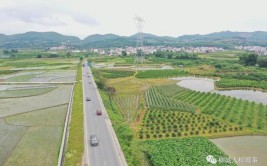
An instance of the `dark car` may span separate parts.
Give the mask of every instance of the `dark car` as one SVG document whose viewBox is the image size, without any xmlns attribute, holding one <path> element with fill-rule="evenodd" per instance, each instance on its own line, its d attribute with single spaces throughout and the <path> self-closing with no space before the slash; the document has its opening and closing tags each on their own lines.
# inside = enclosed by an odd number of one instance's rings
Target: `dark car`
<svg viewBox="0 0 267 166">
<path fill-rule="evenodd" d="M 91 101 L 91 98 L 90 97 L 86 97 L 86 101 Z"/>
<path fill-rule="evenodd" d="M 98 146 L 98 140 L 96 136 L 97 135 L 90 135 L 90 142 L 91 146 Z"/>
<path fill-rule="evenodd" d="M 102 115 L 102 111 L 100 110 L 96 110 L 96 114 L 98 115 Z"/>
</svg>

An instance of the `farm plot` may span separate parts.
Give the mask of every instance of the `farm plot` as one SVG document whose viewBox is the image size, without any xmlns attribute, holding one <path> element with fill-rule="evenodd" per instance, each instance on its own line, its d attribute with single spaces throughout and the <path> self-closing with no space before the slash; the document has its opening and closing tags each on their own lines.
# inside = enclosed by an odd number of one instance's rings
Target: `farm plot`
<svg viewBox="0 0 267 166">
<path fill-rule="evenodd" d="M 220 88 L 241 88 L 239 87 L 244 88 L 254 88 L 267 89 L 267 81 L 265 80 L 266 81 L 260 80 L 252 80 L 232 79 L 225 78 L 221 79 L 222 80 L 216 82 L 216 86 Z"/>
<path fill-rule="evenodd" d="M 25 88 L 9 89 L 1 91 L 0 92 L 0 99 L 5 98 L 12 98 L 23 97 L 34 96 L 44 94 L 56 89 L 58 87 L 54 86 L 46 87 L 42 87 L 38 86 L 40 87 L 33 87 L 29 88 L 23 87 Z"/>
<path fill-rule="evenodd" d="M 208 163 L 206 159 L 208 155 L 212 155 L 217 161 L 216 165 L 221 165 L 219 166 L 227 165 L 236 166 L 236 163 L 223 163 L 219 162 L 219 158 L 228 158 L 228 156 L 211 142 L 208 139 L 200 137 L 194 137 L 190 138 L 177 139 L 173 140 L 171 139 L 165 140 L 147 140 L 142 143 L 148 148 L 144 151 L 149 161 L 152 166 L 175 166 L 179 165 L 192 166 L 208 166 L 213 164 Z"/>
<path fill-rule="evenodd" d="M 27 97 L 12 99 L 14 98 L 9 98 L 1 99 L 0 102 L 0 117 L 4 117 L 16 114 L 28 112 L 32 111 L 60 105 L 68 103 L 69 95 L 70 97 L 71 89 L 72 85 L 60 85 L 58 88 L 48 93 L 42 95 Z"/>
<path fill-rule="evenodd" d="M 65 82 L 75 81 L 76 76 L 76 72 L 73 70 L 68 70 L 67 72 L 65 71 L 60 70 L 56 70 L 54 71 L 47 71 L 42 73 L 35 77 L 36 78 L 31 79 L 32 82 L 48 82 L 52 81 L 59 82 L 63 82 L 67 81 Z"/>
<path fill-rule="evenodd" d="M 2 117 L 1 119 L 0 117 L 0 165 L 3 165 L 4 163 L 11 154 L 13 151 L 13 150 L 21 139 L 26 131 L 27 131 L 28 127 L 22 126 L 7 125 Z"/>
<path fill-rule="evenodd" d="M 20 75 L 8 78 L 4 81 L 9 82 L 27 82 L 34 78 L 35 77 L 37 76 L 34 74 L 30 74 L 28 75 Z"/>
<path fill-rule="evenodd" d="M 67 109 L 68 104 L 64 104 L 66 105 L 63 105 L 47 108 L 30 112 L 24 113 L 6 117 L 5 120 L 6 123 L 10 125 L 21 126 L 31 126 L 29 127 L 42 126 L 61 125 L 63 125 L 65 120 L 65 117 Z"/>
<path fill-rule="evenodd" d="M 212 93 L 197 92 L 188 90 L 178 93 L 174 98 L 191 103 L 195 105 L 200 109 L 202 113 L 213 116 L 213 117 L 217 118 L 245 127 L 250 127 L 261 130 L 267 130 L 267 106 L 262 104 L 257 104 L 254 102 L 245 101 L 243 100 Z"/>
<path fill-rule="evenodd" d="M 154 109 L 147 111 L 145 117 L 144 115 L 142 127 L 139 133 L 139 138 L 142 139 L 146 138 L 147 139 L 152 138 L 156 139 L 157 138 L 179 137 L 196 136 L 200 135 L 201 136 L 212 136 L 214 137 L 224 135 L 230 135 L 234 134 L 237 135 L 240 131 L 243 132 L 243 127 L 234 126 L 206 115 L 198 114 L 183 112 L 168 110 Z"/>
<path fill-rule="evenodd" d="M 99 70 L 101 74 L 104 78 L 115 78 L 124 77 L 133 76 L 135 73 L 135 71 L 121 70 Z"/>
<path fill-rule="evenodd" d="M 34 165 L 55 165 L 57 161 L 59 148 L 60 147 L 64 123 L 67 110 L 69 96 L 71 91 L 71 85 L 62 85 L 58 86 L 44 85 L 45 86 L 40 85 L 36 86 L 32 86 L 33 90 L 37 90 L 44 88 L 46 91 L 39 92 L 34 96 L 15 98 L 8 98 L 0 99 L 0 165 L 20 165 L 25 166 Z M 7 90 L 10 91 L 18 91 L 15 95 L 19 95 L 24 92 L 28 95 L 33 95 L 33 91 L 29 91 L 31 86 L 21 85 L 17 86 L 11 85 Z"/>
<path fill-rule="evenodd" d="M 42 71 L 35 72 L 37 71 L 27 71 L 29 72 L 22 71 L 15 74 L 6 75 L 1 77 L 0 78 L 1 79 L 2 79 L 6 82 L 48 82 L 53 81 L 64 82 L 64 81 L 68 82 L 75 81 L 76 75 L 76 71 L 74 70 L 55 70 L 51 71 L 47 70 L 42 70 Z"/>
<path fill-rule="evenodd" d="M 21 81 L 20 80 L 24 81 L 25 79 L 28 80 L 29 78 L 33 78 L 32 77 L 37 75 L 43 72 L 44 71 L 15 71 L 15 73 L 12 72 L 12 73 L 6 75 L 0 76 L 0 79 L 2 79 L 6 81 L 6 82 L 11 81 L 12 81 L 16 82 L 17 80 Z M 9 70 L 12 71 L 14 70 Z"/>
<path fill-rule="evenodd" d="M 63 127 L 64 126 L 43 126 L 39 127 L 30 127 L 16 146 L 12 153 L 9 157 L 5 163 L 5 165 L 18 165 L 25 166 L 52 165 L 56 165 L 57 161 L 58 153 L 60 145 Z"/>
<path fill-rule="evenodd" d="M 154 108 L 169 109 L 173 109 L 181 111 L 190 112 L 195 112 L 196 109 L 195 109 L 193 105 L 187 103 L 180 100 L 175 99 L 168 97 L 168 95 L 172 95 L 168 90 L 164 91 L 166 92 L 166 96 L 162 95 L 162 93 L 163 89 L 158 87 L 151 87 L 145 94 L 147 106 L 150 108 Z M 179 91 L 178 89 L 177 93 Z M 169 87 L 168 85 L 167 87 Z"/>
<path fill-rule="evenodd" d="M 165 78 L 177 76 L 184 76 L 188 74 L 189 73 L 183 70 L 147 70 L 145 71 L 138 71 L 138 72 L 135 76 L 138 78 Z"/>
<path fill-rule="evenodd" d="M 123 116 L 123 118 L 129 122 L 136 120 L 138 113 L 138 109 L 139 97 L 137 94 L 136 96 L 132 95 L 133 96 L 115 96 L 114 99 L 115 102 L 118 106 L 122 116 Z"/>
</svg>

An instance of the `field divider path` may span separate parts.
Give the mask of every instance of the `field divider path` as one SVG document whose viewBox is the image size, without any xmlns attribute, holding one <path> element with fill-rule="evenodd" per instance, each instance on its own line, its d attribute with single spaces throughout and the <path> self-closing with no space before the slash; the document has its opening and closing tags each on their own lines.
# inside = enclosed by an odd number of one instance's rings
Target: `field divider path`
<svg viewBox="0 0 267 166">
<path fill-rule="evenodd" d="M 120 160 L 121 165 L 124 166 L 128 166 L 128 165 L 125 158 L 124 154 L 120 146 L 118 139 L 114 130 L 112 126 L 112 124 L 109 117 L 104 105 L 96 84 L 94 78 L 90 69 L 90 67 L 87 68 L 89 68 L 89 72 L 92 77 L 92 82 L 94 86 L 96 89 L 96 91 L 97 97 L 100 102 L 100 106 L 102 111 L 104 112 L 106 125 L 108 128 L 111 135 L 112 136 L 114 145 Z"/>
<path fill-rule="evenodd" d="M 72 87 L 71 95 L 70 95 L 68 108 L 65 121 L 64 129 L 62 137 L 61 145 L 58 159 L 58 164 L 56 165 L 61 166 L 65 165 L 64 164 L 64 155 L 66 147 L 67 139 L 68 141 L 69 129 L 69 125 L 71 117 L 70 115 L 71 115 L 73 100 L 74 91 L 75 83 L 74 83 Z"/>
</svg>

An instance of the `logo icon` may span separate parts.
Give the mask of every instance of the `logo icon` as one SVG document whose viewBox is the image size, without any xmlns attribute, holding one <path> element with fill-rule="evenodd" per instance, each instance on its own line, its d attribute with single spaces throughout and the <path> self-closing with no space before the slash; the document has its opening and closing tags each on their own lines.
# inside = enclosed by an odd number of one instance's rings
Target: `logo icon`
<svg viewBox="0 0 267 166">
<path fill-rule="evenodd" d="M 214 155 L 208 155 L 206 158 L 207 162 L 211 163 L 212 164 L 216 164 L 217 163 L 217 159 L 212 156 Z"/>
</svg>

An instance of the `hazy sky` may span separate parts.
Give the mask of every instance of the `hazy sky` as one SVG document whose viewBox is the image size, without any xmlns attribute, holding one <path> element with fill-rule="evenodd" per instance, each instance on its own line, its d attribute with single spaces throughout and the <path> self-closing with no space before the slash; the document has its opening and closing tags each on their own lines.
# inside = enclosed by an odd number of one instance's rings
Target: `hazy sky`
<svg viewBox="0 0 267 166">
<path fill-rule="evenodd" d="M 67 35 L 74 35 L 83 38 L 92 34 L 101 34 L 112 33 L 120 35 L 131 35 L 136 33 L 136 24 L 134 20 L 134 16 L 141 16 L 145 19 L 144 32 L 164 36 L 173 36 L 175 37 L 186 34 L 205 34 L 215 32 L 228 30 L 235 31 L 267 31 L 267 0 L 1 0 L 0 5 L 0 33 L 8 34 L 23 33 L 29 31 L 55 31 Z"/>
</svg>

